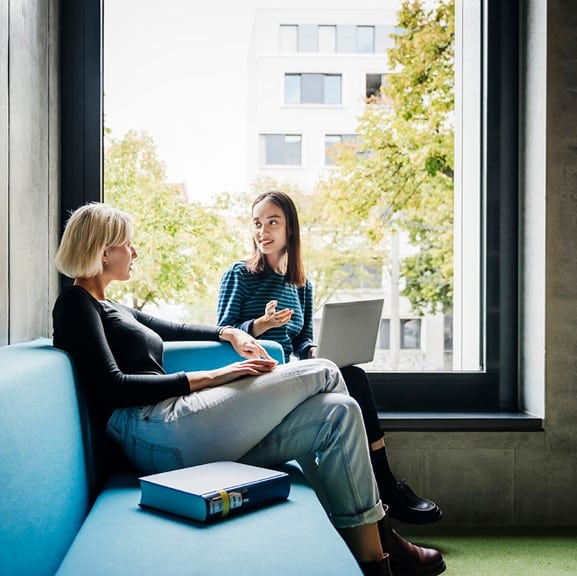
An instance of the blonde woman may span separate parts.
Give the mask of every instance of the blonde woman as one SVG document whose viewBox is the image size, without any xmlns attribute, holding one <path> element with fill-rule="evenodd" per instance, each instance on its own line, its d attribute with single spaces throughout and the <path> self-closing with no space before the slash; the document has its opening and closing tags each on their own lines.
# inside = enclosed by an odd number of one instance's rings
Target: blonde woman
<svg viewBox="0 0 577 576">
<path fill-rule="evenodd" d="M 68 220 L 56 259 L 57 268 L 75 281 L 58 296 L 53 310 L 54 345 L 70 354 L 96 420 L 121 447 L 128 458 L 144 474 L 219 460 L 234 460 L 254 465 L 275 466 L 296 458 L 314 486 L 319 486 L 327 513 L 367 575 L 391 575 L 387 554 L 439 554 L 415 547 L 390 531 L 384 552 L 378 525 L 385 515 L 372 472 L 362 418 L 357 404 L 348 394 L 337 366 L 327 361 L 311 359 L 305 362 L 276 366 L 253 336 L 234 328 L 168 322 L 106 299 L 106 289 L 111 281 L 129 280 L 137 254 L 130 217 L 107 204 L 95 203 L 78 208 Z M 172 340 L 219 340 L 229 343 L 245 359 L 214 370 L 166 373 L 162 365 L 163 342 Z"/>
</svg>

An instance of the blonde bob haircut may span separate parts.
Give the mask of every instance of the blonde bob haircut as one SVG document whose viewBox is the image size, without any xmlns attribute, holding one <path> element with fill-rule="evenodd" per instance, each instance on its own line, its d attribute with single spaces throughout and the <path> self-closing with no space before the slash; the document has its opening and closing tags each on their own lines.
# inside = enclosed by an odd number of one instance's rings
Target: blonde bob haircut
<svg viewBox="0 0 577 576">
<path fill-rule="evenodd" d="M 109 247 L 122 245 L 132 240 L 133 226 L 131 218 L 125 213 L 111 206 L 101 203 L 89 203 L 75 210 L 67 222 L 59 248 L 56 254 L 56 268 L 64 275 L 71 278 L 89 278 L 101 274 L 103 270 L 102 259 L 105 249 Z"/>
</svg>

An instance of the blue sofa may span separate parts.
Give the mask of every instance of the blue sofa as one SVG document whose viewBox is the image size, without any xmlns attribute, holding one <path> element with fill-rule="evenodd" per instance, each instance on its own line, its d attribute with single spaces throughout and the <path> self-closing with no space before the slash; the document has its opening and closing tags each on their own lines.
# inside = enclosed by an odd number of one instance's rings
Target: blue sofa
<svg viewBox="0 0 577 576">
<path fill-rule="evenodd" d="M 90 576 L 201 575 L 214 576 L 247 575 L 360 576 L 361 572 L 344 543 L 328 520 L 316 496 L 295 464 L 286 464 L 292 479 L 290 500 L 209 525 L 201 525 L 171 516 L 144 510 L 138 506 L 140 494 L 137 473 L 119 461 L 111 464 L 106 441 L 91 428 L 86 408 L 76 386 L 73 367 L 67 355 L 53 348 L 48 338 L 0 348 L 0 574 L 8 576 L 27 575 Z M 229 345 L 211 342 L 194 343 L 170 343 L 166 349 L 165 364 L 168 371 L 189 368 L 206 369 L 239 359 Z M 271 342 L 267 349 L 278 359 L 282 359 L 282 350 Z"/>
</svg>

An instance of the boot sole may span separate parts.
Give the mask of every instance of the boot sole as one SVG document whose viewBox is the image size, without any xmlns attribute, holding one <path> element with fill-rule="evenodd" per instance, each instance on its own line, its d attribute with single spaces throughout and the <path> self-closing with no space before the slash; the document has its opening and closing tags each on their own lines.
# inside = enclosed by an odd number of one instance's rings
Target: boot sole
<svg viewBox="0 0 577 576">
<path fill-rule="evenodd" d="M 400 568 L 395 566 L 394 562 L 390 562 L 391 572 L 396 576 L 407 576 L 408 573 L 411 576 L 437 576 L 442 573 L 446 570 L 446 565 L 443 559 L 439 563 L 429 566 L 418 572 L 411 572 L 409 573 L 405 572 Z"/>
<path fill-rule="evenodd" d="M 393 510 L 389 509 L 389 516 L 394 519 L 405 524 L 416 525 L 422 525 L 433 524 L 441 520 L 443 516 L 442 512 L 439 508 L 436 512 L 411 512 L 403 514 L 398 514 Z"/>
</svg>

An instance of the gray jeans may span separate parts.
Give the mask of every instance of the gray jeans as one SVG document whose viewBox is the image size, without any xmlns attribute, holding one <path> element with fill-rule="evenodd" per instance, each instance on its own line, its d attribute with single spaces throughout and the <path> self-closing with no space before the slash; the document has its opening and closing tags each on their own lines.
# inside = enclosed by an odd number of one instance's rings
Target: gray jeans
<svg viewBox="0 0 577 576">
<path fill-rule="evenodd" d="M 338 368 L 328 360 L 313 359 L 280 365 L 271 373 L 255 377 L 243 378 L 231 383 L 163 401 L 154 405 L 116 409 L 109 420 L 107 430 L 138 469 L 148 474 L 220 460 L 232 460 L 265 467 L 278 465 L 294 459 L 299 462 L 336 527 L 344 528 L 378 521 L 384 515 L 370 461 L 368 444 L 360 410 L 355 400 L 350 397 Z"/>
</svg>

